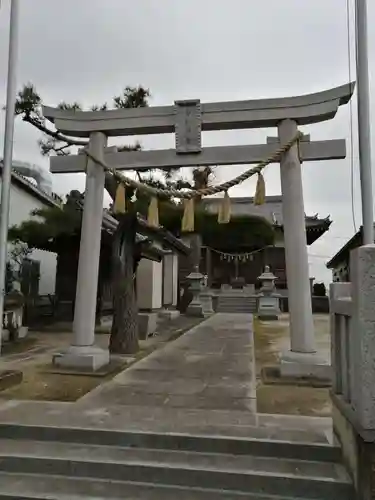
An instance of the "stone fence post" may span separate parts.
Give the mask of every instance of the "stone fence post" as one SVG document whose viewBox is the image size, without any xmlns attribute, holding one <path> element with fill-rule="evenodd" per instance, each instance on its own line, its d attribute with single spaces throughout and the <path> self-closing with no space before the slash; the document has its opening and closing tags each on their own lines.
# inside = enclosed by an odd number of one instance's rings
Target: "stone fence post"
<svg viewBox="0 0 375 500">
<path fill-rule="evenodd" d="M 352 337 L 357 337 L 351 344 L 353 359 L 352 400 L 361 426 L 366 429 L 375 431 L 375 245 L 367 245 L 355 250 L 351 256 L 352 295 L 353 311 L 353 324 Z"/>
<path fill-rule="evenodd" d="M 366 245 L 352 251 L 350 260 L 352 283 L 331 284 L 330 293 L 332 358 L 334 377 L 332 392 L 332 411 L 334 432 L 342 446 L 343 454 L 349 470 L 352 474 L 356 488 L 358 500 L 375 500 L 375 494 L 375 245 Z"/>
<path fill-rule="evenodd" d="M 352 283 L 339 282 L 330 284 L 330 321 L 331 343 L 331 349 L 332 381 L 332 387 L 334 394 L 345 394 L 345 385 L 344 378 L 349 372 L 349 367 L 344 367 L 348 358 L 348 338 L 350 335 L 351 325 L 352 301 L 351 297 L 352 293 Z"/>
</svg>

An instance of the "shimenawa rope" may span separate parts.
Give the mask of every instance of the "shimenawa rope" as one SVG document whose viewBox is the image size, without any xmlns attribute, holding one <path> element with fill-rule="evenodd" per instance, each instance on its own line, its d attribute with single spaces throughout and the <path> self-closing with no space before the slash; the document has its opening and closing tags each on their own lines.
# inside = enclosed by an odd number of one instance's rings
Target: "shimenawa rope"
<svg viewBox="0 0 375 500">
<path fill-rule="evenodd" d="M 218 215 L 218 223 L 228 223 L 230 220 L 230 201 L 228 193 L 229 189 L 243 182 L 252 176 L 258 173 L 258 178 L 254 200 L 254 204 L 259 205 L 265 202 L 265 184 L 263 176 L 261 172 L 267 165 L 278 160 L 282 154 L 286 153 L 292 146 L 300 140 L 303 134 L 297 131 L 297 134 L 289 141 L 277 149 L 274 153 L 254 167 L 247 170 L 231 180 L 218 185 L 196 190 L 192 189 L 184 192 L 173 189 L 168 189 L 156 188 L 141 182 L 132 179 L 119 173 L 116 168 L 111 167 L 103 160 L 94 155 L 86 148 L 83 150 L 87 157 L 91 159 L 96 163 L 103 167 L 105 171 L 110 172 L 119 183 L 116 194 L 114 205 L 114 210 L 117 214 L 126 212 L 125 201 L 125 188 L 127 185 L 148 194 L 151 198 L 148 214 L 148 221 L 151 226 L 159 226 L 158 204 L 157 198 L 164 197 L 172 197 L 184 200 L 184 212 L 182 220 L 182 232 L 190 232 L 194 231 L 194 199 L 197 197 L 207 196 L 223 192 L 225 193 Z"/>
<path fill-rule="evenodd" d="M 297 134 L 289 141 L 279 148 L 271 155 L 267 159 L 260 162 L 257 166 L 250 169 L 230 180 L 216 186 L 212 186 L 197 190 L 192 189 L 185 192 L 173 189 L 166 189 L 156 188 L 141 182 L 132 179 L 120 173 L 114 168 L 109 166 L 105 161 L 100 159 L 94 155 L 85 148 L 84 153 L 91 159 L 113 175 L 119 182 L 145 192 L 152 196 L 163 197 L 172 197 L 184 199 L 189 199 L 198 196 L 207 196 L 227 191 L 231 188 L 243 182 L 255 174 L 260 174 L 263 169 L 268 165 L 278 160 L 282 154 L 286 153 L 296 142 L 300 140 L 303 134 L 297 131 Z"/>
</svg>

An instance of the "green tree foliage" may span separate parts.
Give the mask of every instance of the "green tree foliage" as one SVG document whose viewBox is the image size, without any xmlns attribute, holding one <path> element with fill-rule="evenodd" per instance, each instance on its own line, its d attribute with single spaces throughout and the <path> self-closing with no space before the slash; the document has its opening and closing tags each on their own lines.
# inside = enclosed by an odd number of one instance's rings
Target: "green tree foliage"
<svg viewBox="0 0 375 500">
<path fill-rule="evenodd" d="M 22 276 L 22 267 L 26 259 L 30 256 L 31 250 L 29 246 L 25 243 L 21 241 L 15 241 L 8 253 L 8 260 L 6 264 L 5 285 L 5 290 L 7 294 L 12 291 L 14 281 L 21 282 Z"/>
<path fill-rule="evenodd" d="M 41 209 L 37 209 L 31 212 L 31 218 L 15 226 L 9 227 L 8 237 L 10 241 L 15 242 L 21 241 L 27 243 L 30 248 L 40 248 L 58 252 L 58 248 L 56 248 L 56 239 L 62 236 L 69 236 L 75 234 L 80 230 L 81 220 L 81 212 L 70 206 L 66 203 L 63 208 L 57 207 L 50 207 Z"/>
<path fill-rule="evenodd" d="M 232 217 L 228 224 L 218 224 L 217 219 L 217 215 L 204 210 L 204 207 L 197 207 L 195 214 L 195 231 L 201 235 L 203 244 L 215 248 L 222 250 L 230 250 L 235 251 L 241 248 L 260 248 L 274 243 L 274 230 L 272 225 L 264 219 L 259 217 L 245 215 Z M 166 202 L 160 204 L 160 212 L 159 219 L 161 224 L 168 230 L 177 236 L 181 236 L 181 222 L 183 214 L 183 210 L 181 205 L 176 205 Z"/>
<path fill-rule="evenodd" d="M 326 296 L 326 292 L 327 293 L 325 284 L 322 282 L 320 283 L 315 283 L 313 286 L 313 295 L 316 296 L 322 297 Z"/>
<path fill-rule="evenodd" d="M 43 137 L 40 139 L 39 144 L 42 155 L 47 155 L 51 154 L 64 155 L 70 154 L 70 147 L 75 145 L 80 146 L 85 145 L 87 141 L 80 141 L 68 137 L 58 132 L 48 125 L 42 114 L 42 99 L 36 88 L 32 83 L 27 83 L 18 93 L 16 103 L 16 115 L 21 117 L 24 121 L 29 123 L 35 127 L 43 133 Z M 126 86 L 123 93 L 113 98 L 112 108 L 117 109 L 124 108 L 147 107 L 150 96 L 150 91 L 142 86 L 134 87 Z M 57 106 L 61 109 L 65 110 L 80 111 L 84 109 L 78 102 L 70 103 L 63 101 Z M 139 142 L 134 145 L 128 145 L 122 146 L 122 150 L 137 150 L 141 149 Z M 89 109 L 99 111 L 111 108 L 105 103 L 101 105 L 94 105 Z"/>
<path fill-rule="evenodd" d="M 202 235 L 203 244 L 219 249 L 224 250 L 243 248 L 259 248 L 274 243 L 274 231 L 272 225 L 262 218 L 251 216 L 233 216 L 229 224 L 218 224 L 216 215 L 199 208 L 195 215 L 195 223 L 196 231 Z M 32 248 L 44 248 L 58 252 L 56 245 L 57 238 L 79 233 L 81 223 L 81 212 L 68 204 L 64 204 L 63 208 L 53 207 L 35 210 L 31 214 L 33 218 L 9 229 L 9 239 L 13 241 L 24 241 Z M 181 236 L 181 222 L 183 214 L 182 205 L 178 205 L 168 200 L 159 202 L 159 216 L 160 224 L 177 236 Z M 134 210 L 146 216 L 149 200 L 147 196 L 141 196 L 133 202 L 129 202 Z"/>
<path fill-rule="evenodd" d="M 113 97 L 113 101 L 115 109 L 131 108 L 148 107 L 148 100 L 151 96 L 150 91 L 141 86 L 136 87 L 126 86 L 124 90 L 122 95 Z"/>
</svg>

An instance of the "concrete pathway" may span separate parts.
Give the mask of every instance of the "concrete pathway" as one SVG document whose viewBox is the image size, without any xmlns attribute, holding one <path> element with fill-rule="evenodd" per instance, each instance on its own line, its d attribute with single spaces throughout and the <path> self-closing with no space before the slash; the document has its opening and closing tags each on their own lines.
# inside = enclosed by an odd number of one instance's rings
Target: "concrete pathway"
<svg viewBox="0 0 375 500">
<path fill-rule="evenodd" d="M 119 412 L 144 429 L 156 431 L 181 431 L 187 428 L 191 431 L 207 431 L 214 426 L 245 424 L 254 424 L 256 409 L 256 393 L 253 348 L 252 317 L 248 314 L 216 314 L 161 350 L 156 351 L 117 376 L 109 383 L 96 389 L 81 399 L 78 404 L 86 415 L 99 414 L 107 415 Z"/>
<path fill-rule="evenodd" d="M 93 391 L 80 401 L 90 406 L 125 405 L 133 405 L 170 408 L 182 408 L 212 410 L 229 410 L 256 411 L 255 402 L 256 393 L 255 388 L 253 354 L 252 320 L 251 315 L 243 314 L 235 315 L 235 319 L 227 314 L 217 314 L 199 325 L 175 341 L 168 344 L 164 349 L 156 351 L 117 376 L 108 384 Z"/>
<path fill-rule="evenodd" d="M 305 438 L 303 431 L 319 428 L 320 440 L 323 432 L 329 428 L 329 419 L 315 419 L 290 417 L 262 416 L 257 414 L 252 319 L 251 314 L 239 314 L 217 313 L 179 338 L 140 361 L 74 403 L 11 401 L 0 404 L 0 423 L 18 423 L 22 424 L 78 427 L 149 432 L 167 432 L 246 437 L 258 426 L 257 436 L 261 438 L 277 438 L 280 426 L 286 434 L 289 429 L 301 429 L 301 439 Z"/>
</svg>

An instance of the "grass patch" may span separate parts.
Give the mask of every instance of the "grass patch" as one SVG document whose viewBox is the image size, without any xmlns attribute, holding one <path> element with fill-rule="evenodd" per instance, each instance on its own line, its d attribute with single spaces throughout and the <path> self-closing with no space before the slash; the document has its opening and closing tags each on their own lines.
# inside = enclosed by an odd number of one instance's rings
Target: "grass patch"
<svg viewBox="0 0 375 500">
<path fill-rule="evenodd" d="M 315 383 L 314 381 L 297 379 L 282 380 L 277 376 L 280 346 L 287 344 L 289 329 L 284 320 L 280 325 L 276 322 L 264 323 L 254 318 L 254 342 L 257 379 L 257 409 L 259 413 L 302 415 L 309 416 L 331 416 L 331 404 L 329 390 L 326 384 L 322 387 L 322 383 Z"/>
<path fill-rule="evenodd" d="M 268 385 L 260 385 L 257 389 L 257 408 L 259 413 L 278 414 L 285 414 L 311 416 L 317 416 L 326 417 L 331 415 L 331 402 L 328 388 L 318 388 L 295 386 Z"/>
<path fill-rule="evenodd" d="M 2 346 L 2 356 L 17 354 L 21 353 L 26 352 L 33 347 L 37 343 L 37 338 L 32 336 L 27 336 L 27 337 L 13 341 L 5 342 Z"/>
</svg>

